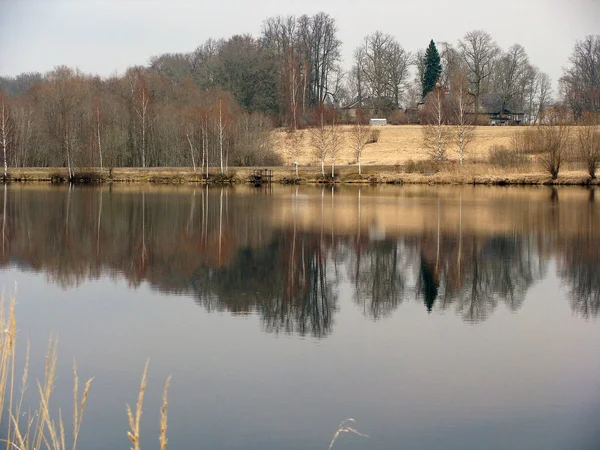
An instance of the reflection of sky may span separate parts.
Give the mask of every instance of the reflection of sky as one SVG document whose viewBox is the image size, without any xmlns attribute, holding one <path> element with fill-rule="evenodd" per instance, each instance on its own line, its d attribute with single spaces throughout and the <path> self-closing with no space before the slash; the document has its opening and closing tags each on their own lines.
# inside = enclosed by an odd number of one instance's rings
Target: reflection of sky
<svg viewBox="0 0 600 450">
<path fill-rule="evenodd" d="M 39 368 L 49 331 L 59 332 L 59 379 L 54 406 L 71 404 L 71 357 L 77 358 L 81 378 L 95 376 L 83 426 L 81 447 L 88 449 L 123 448 L 127 445 L 125 403 L 134 404 L 143 364 L 150 357 L 150 380 L 142 423 L 142 446 L 155 446 L 162 385 L 169 374 L 173 375 L 169 400 L 169 448 L 280 449 L 326 448 L 336 425 L 347 416 L 357 418 L 358 429 L 373 436 L 366 443 L 359 437 L 341 436 L 340 449 L 437 448 L 499 448 L 591 448 L 595 430 L 591 415 L 600 411 L 600 328 L 597 320 L 585 320 L 573 315 L 552 266 L 546 278 L 528 290 L 527 298 L 516 314 L 501 306 L 484 322 L 473 326 L 450 312 L 427 314 L 422 303 L 405 301 L 387 320 L 369 321 L 352 301 L 352 287 L 344 282 L 339 287 L 340 309 L 335 318 L 335 332 L 322 340 L 264 333 L 257 315 L 242 317 L 206 312 L 190 299 L 153 292 L 145 285 L 130 291 L 125 282 L 102 279 L 66 291 L 46 282 L 43 275 L 8 270 L 0 272 L 0 283 L 8 290 L 18 281 L 18 327 L 22 349 L 27 338 L 31 339 L 33 371 Z"/>
</svg>

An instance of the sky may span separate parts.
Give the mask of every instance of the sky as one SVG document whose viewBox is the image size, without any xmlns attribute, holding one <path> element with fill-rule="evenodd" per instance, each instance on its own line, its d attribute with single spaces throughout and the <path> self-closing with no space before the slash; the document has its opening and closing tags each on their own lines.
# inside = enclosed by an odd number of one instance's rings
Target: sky
<svg viewBox="0 0 600 450">
<path fill-rule="evenodd" d="M 0 0 L 0 76 L 14 76 L 23 72 L 47 72 L 59 65 L 77 67 L 83 72 L 107 76 L 124 73 L 128 66 L 147 64 L 151 56 L 167 52 L 190 52 L 209 38 L 226 38 L 236 34 L 250 33 L 258 37 L 264 19 L 270 16 L 312 14 L 323 11 L 336 19 L 342 44 L 343 67 L 348 68 L 352 65 L 352 54 L 365 36 L 378 30 L 393 35 L 406 50 L 413 52 L 428 45 L 430 39 L 455 43 L 468 31 L 479 29 L 487 30 L 505 51 L 515 42 L 524 46 L 532 63 L 550 75 L 555 86 L 576 42 L 590 34 L 600 34 L 600 0 L 505 0 L 498 2 L 475 0 L 374 1 L 356 0 L 212 0 Z"/>
</svg>

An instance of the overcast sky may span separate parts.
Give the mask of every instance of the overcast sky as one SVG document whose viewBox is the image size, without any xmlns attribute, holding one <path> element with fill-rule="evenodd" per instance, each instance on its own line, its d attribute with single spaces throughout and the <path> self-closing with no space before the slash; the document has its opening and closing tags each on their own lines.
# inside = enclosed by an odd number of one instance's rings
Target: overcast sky
<svg viewBox="0 0 600 450">
<path fill-rule="evenodd" d="M 496 2 L 480 0 L 380 0 L 376 1 L 358 0 L 249 0 L 0 0 L 0 75 L 13 76 L 23 72 L 46 72 L 58 65 L 77 67 L 84 72 L 107 76 L 116 72 L 123 73 L 128 66 L 147 63 L 151 56 L 167 52 L 189 52 L 209 38 L 226 38 L 235 34 L 250 33 L 256 36 L 260 33 L 262 21 L 268 16 L 312 14 L 324 10 L 336 19 L 343 44 L 344 67 L 350 67 L 353 52 L 364 36 L 377 30 L 394 35 L 405 49 L 413 52 L 428 45 L 430 39 L 455 43 L 467 30 L 482 29 L 488 31 L 504 50 L 514 43 L 524 45 L 532 63 L 549 73 L 555 85 L 576 41 L 589 34 L 600 34 L 600 0 L 504 0 Z"/>
</svg>

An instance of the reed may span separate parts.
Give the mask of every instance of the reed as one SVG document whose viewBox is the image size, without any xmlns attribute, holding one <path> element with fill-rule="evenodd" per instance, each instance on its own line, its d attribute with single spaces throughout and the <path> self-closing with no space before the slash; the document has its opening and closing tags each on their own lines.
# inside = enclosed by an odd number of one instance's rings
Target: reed
<svg viewBox="0 0 600 450">
<path fill-rule="evenodd" d="M 76 450 L 93 378 L 88 379 L 84 384 L 83 391 L 79 396 L 80 382 L 76 362 L 73 363 L 73 417 L 72 430 L 69 443 L 61 409 L 56 416 L 51 410 L 50 403 L 56 379 L 56 366 L 58 354 L 57 338 L 50 336 L 46 352 L 46 361 L 43 381 L 37 383 L 39 402 L 37 410 L 33 411 L 29 410 L 23 415 L 22 410 L 29 372 L 29 345 L 27 345 L 25 362 L 20 381 L 20 391 L 16 392 L 17 381 L 15 360 L 16 350 L 16 334 L 15 299 L 11 297 L 7 308 L 3 295 L 0 301 L 0 330 L 5 330 L 0 335 L 0 426 L 3 417 L 8 416 L 8 424 L 5 424 L 6 436 L 1 436 L 0 441 L 6 445 L 6 450 Z M 127 435 L 132 445 L 131 450 L 140 450 L 140 427 L 146 389 L 149 361 L 144 367 L 136 404 L 135 413 L 127 403 L 126 410 L 129 426 Z M 160 450 L 167 450 L 167 418 L 168 394 L 171 378 L 168 377 L 164 387 L 160 412 L 159 445 Z M 350 418 L 343 421 L 336 429 L 328 448 L 332 449 L 339 436 L 346 433 L 368 438 L 369 436 L 354 429 L 355 420 Z"/>
<path fill-rule="evenodd" d="M 0 428 L 0 442 L 6 445 L 6 450 L 76 450 L 93 378 L 87 380 L 80 395 L 80 382 L 76 364 L 73 364 L 73 419 L 71 433 L 68 437 L 62 411 L 53 412 L 50 405 L 56 379 L 56 366 L 58 355 L 57 338 L 50 336 L 46 352 L 43 381 L 37 381 L 38 405 L 36 410 L 22 413 L 29 372 L 29 345 L 27 345 L 23 372 L 20 377 L 20 388 L 16 370 L 16 337 L 17 323 L 15 315 L 15 300 L 13 296 L 7 304 L 3 295 L 0 301 L 0 340 Z M 147 362 L 143 374 L 134 416 L 128 404 L 126 408 L 130 429 L 127 434 L 133 445 L 133 450 L 140 450 L 140 421 L 142 413 L 144 394 L 146 389 L 148 364 Z M 161 410 L 159 441 L 160 450 L 167 450 L 167 395 L 170 382 L 170 376 L 165 385 Z M 8 423 L 1 424 L 4 417 Z"/>
</svg>

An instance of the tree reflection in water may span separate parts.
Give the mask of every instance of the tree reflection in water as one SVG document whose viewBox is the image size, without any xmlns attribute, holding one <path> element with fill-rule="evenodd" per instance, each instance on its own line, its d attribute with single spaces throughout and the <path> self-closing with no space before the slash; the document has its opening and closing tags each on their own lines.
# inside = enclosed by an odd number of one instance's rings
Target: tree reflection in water
<svg viewBox="0 0 600 450">
<path fill-rule="evenodd" d="M 368 319 L 378 320 L 390 316 L 402 303 L 415 298 L 428 312 L 454 310 L 466 321 L 478 323 L 489 317 L 502 302 L 510 311 L 519 311 L 532 284 L 546 276 L 549 260 L 555 259 L 573 311 L 587 318 L 600 315 L 600 211 L 592 188 L 589 192 L 552 190 L 544 202 L 533 204 L 526 198 L 509 210 L 514 212 L 498 230 L 473 226 L 480 207 L 457 196 L 454 202 L 438 197 L 411 204 L 410 214 L 424 213 L 424 227 L 412 227 L 402 222 L 411 218 L 407 210 L 397 210 L 397 229 L 373 228 L 384 206 L 378 206 L 379 197 L 366 195 L 363 191 L 324 190 L 312 197 L 297 189 L 278 196 L 268 191 L 198 187 L 189 189 L 169 190 L 142 187 L 62 188 L 4 186 L 2 213 L 2 266 L 45 273 L 48 279 L 64 287 L 75 286 L 89 279 L 124 277 L 133 288 L 145 282 L 158 291 L 191 295 L 208 311 L 228 311 L 234 314 L 259 314 L 264 331 L 324 337 L 333 332 L 334 318 L 344 298 L 340 298 L 341 284 L 349 286 L 352 301 Z"/>
</svg>

